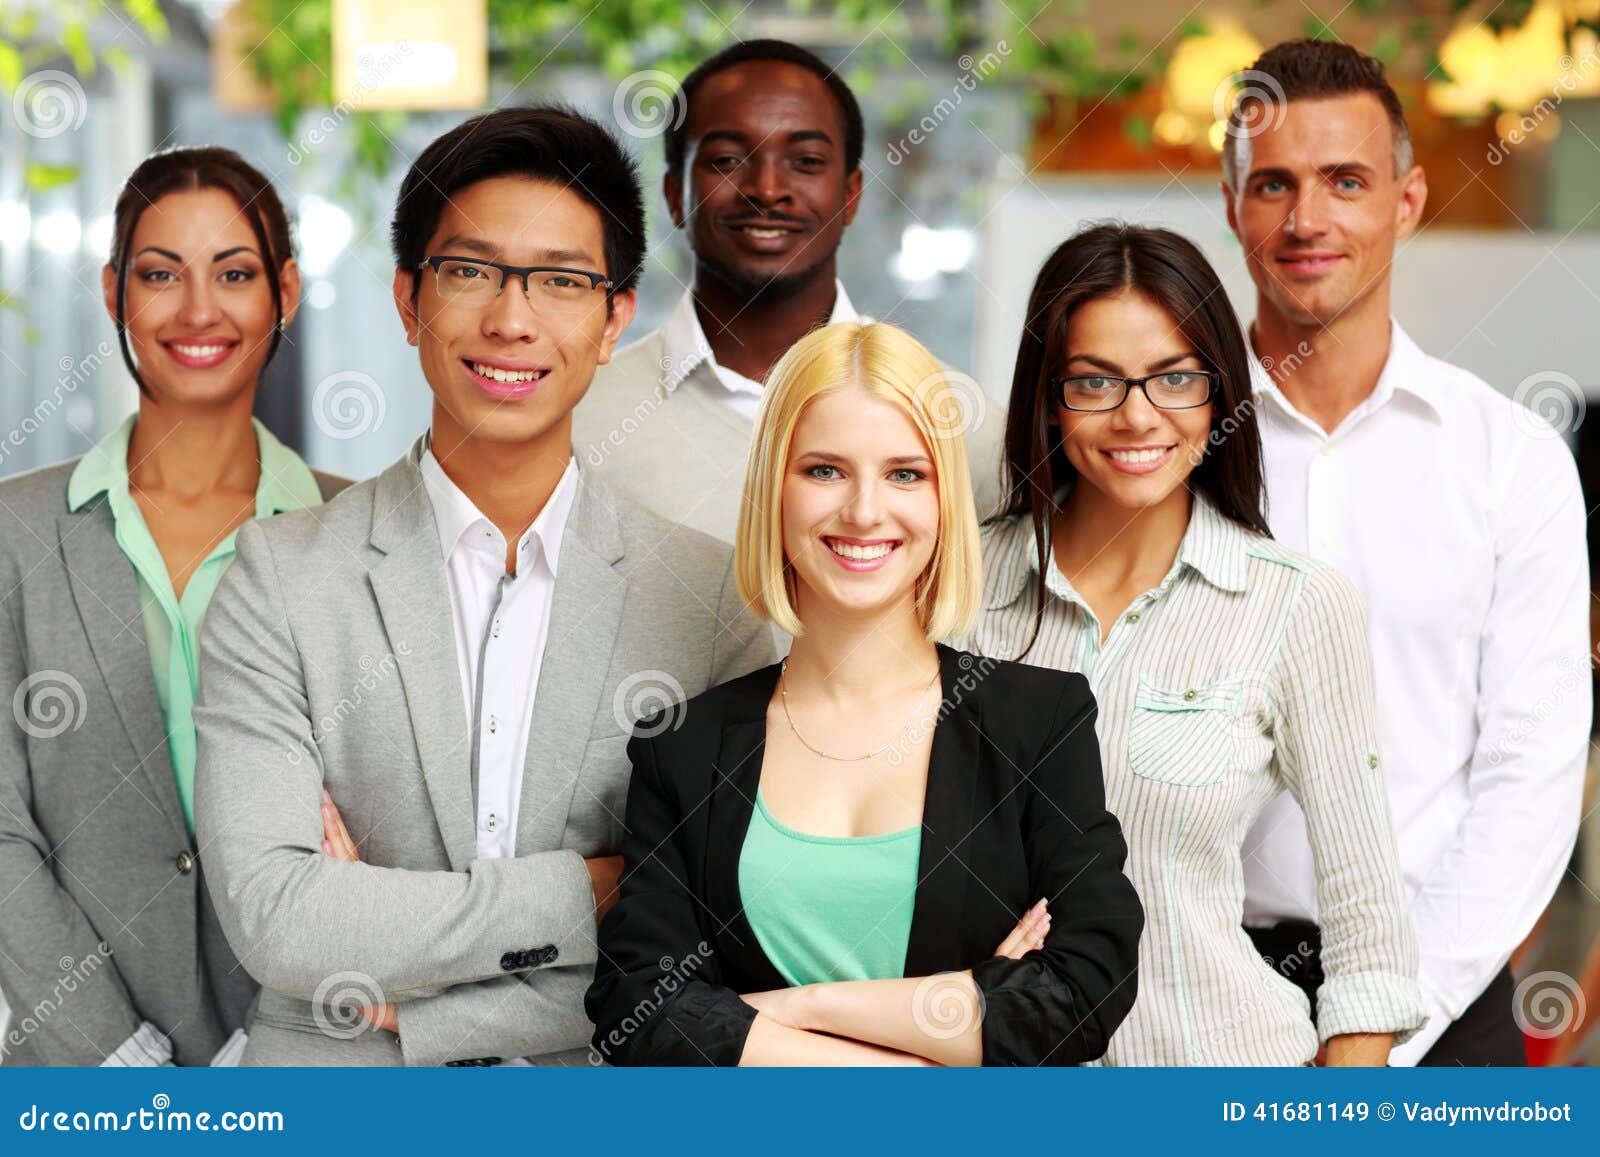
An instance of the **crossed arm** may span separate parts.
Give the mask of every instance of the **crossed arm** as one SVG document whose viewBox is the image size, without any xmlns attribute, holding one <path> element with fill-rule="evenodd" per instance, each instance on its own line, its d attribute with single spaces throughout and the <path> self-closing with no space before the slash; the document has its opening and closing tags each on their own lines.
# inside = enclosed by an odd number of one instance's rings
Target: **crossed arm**
<svg viewBox="0 0 1600 1157">
<path fill-rule="evenodd" d="M 538 1054 L 582 1045 L 589 1029 L 578 1006 L 595 954 L 595 896 L 591 871 L 577 851 L 561 850 L 508 859 L 474 861 L 467 872 L 409 870 L 336 860 L 321 852 L 320 800 L 324 775 L 301 658 L 270 541 L 254 523 L 238 532 L 238 552 L 210 606 L 202 638 L 202 691 L 195 713 L 199 742 L 196 796 L 197 829 L 219 920 L 242 963 L 263 985 L 288 996 L 315 1001 L 331 977 L 357 970 L 388 1000 L 416 1005 L 417 1031 L 401 1038 L 407 1064 L 428 1064 L 466 1056 Z M 508 1021 L 520 1028 L 518 1040 L 481 1041 L 451 1013 L 472 1012 L 471 1024 L 488 1024 L 483 1010 L 509 1001 L 527 1012 Z M 553 960 L 507 972 L 505 952 L 554 944 Z"/>
<path fill-rule="evenodd" d="M 757 1012 L 740 1063 L 746 1066 L 813 1064 L 975 1066 L 982 1063 L 981 997 L 970 969 L 934 977 L 828 982 L 741 995 Z M 993 955 L 1015 960 L 1043 947 L 1051 925 L 1047 900 L 1041 899 L 1024 914 Z"/>
</svg>

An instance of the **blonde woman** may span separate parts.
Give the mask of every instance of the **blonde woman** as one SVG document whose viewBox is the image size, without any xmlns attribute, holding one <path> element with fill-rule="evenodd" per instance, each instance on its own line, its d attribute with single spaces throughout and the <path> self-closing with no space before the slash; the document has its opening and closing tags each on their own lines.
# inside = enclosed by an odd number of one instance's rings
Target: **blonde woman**
<svg viewBox="0 0 1600 1157">
<path fill-rule="evenodd" d="M 599 930 L 600 962 L 587 1001 L 596 1060 L 619 1064 L 868 1065 L 1075 1064 L 1098 1057 L 1133 1003 L 1142 907 L 1122 871 L 1125 847 L 1117 820 L 1105 810 L 1092 697 L 1083 677 L 970 656 L 934 642 L 965 631 L 977 613 L 981 581 L 977 526 L 957 408 L 936 359 L 909 335 L 891 325 L 835 323 L 800 340 L 770 374 L 753 440 L 734 559 L 741 593 L 750 609 L 796 636 L 787 659 L 645 718 L 634 731 L 621 897 Z"/>
</svg>

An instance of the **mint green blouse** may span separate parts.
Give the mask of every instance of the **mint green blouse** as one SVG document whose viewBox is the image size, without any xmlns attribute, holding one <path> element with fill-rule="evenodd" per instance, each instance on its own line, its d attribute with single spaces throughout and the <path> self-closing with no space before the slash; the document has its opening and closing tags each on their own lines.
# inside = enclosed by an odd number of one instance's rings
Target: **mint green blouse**
<svg viewBox="0 0 1600 1157">
<path fill-rule="evenodd" d="M 772 817 L 759 788 L 739 860 L 738 882 L 745 915 L 763 951 L 790 986 L 841 980 L 902 978 L 920 865 L 921 825 L 877 836 L 831 837 L 798 832 Z"/>
<path fill-rule="evenodd" d="M 105 492 L 114 521 L 116 542 L 134 568 L 156 691 L 183 814 L 192 835 L 194 828 L 192 801 L 196 747 L 192 710 L 198 688 L 198 640 L 202 619 L 217 585 L 234 554 L 236 532 L 230 533 L 201 563 L 187 583 L 181 600 L 177 598 L 162 556 L 129 489 L 128 450 L 136 413 L 84 454 L 68 480 L 68 508 L 76 512 L 97 495 Z M 320 486 L 308 466 L 258 421 L 254 421 L 261 472 L 256 495 L 256 519 L 322 502 Z"/>
</svg>

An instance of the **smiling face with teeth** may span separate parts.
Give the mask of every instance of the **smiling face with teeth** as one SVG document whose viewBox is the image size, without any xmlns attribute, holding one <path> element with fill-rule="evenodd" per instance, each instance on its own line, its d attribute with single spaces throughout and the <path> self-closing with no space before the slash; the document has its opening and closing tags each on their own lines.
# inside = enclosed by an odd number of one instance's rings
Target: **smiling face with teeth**
<svg viewBox="0 0 1600 1157">
<path fill-rule="evenodd" d="M 1183 485 L 1207 450 L 1213 403 L 1187 410 L 1163 410 L 1151 404 L 1142 390 L 1132 388 L 1121 406 L 1111 411 L 1087 413 L 1056 406 L 1051 423 L 1060 427 L 1063 451 L 1078 475 L 1074 500 L 1103 498 L 1134 512 L 1170 501 L 1187 501 Z M 1169 311 L 1137 289 L 1083 302 L 1068 321 L 1065 361 L 1052 371 L 1058 375 L 1104 374 L 1135 379 L 1169 370 L 1207 369 Z"/>
<path fill-rule="evenodd" d="M 831 289 L 835 278 L 835 254 L 857 210 L 862 186 L 860 169 L 846 171 L 844 115 L 825 82 L 811 71 L 790 62 L 762 60 L 741 63 L 713 74 L 696 89 L 687 116 L 688 152 L 683 174 L 668 172 L 662 188 L 675 226 L 687 229 L 695 256 L 697 293 L 708 277 L 738 297 L 785 298 L 819 282 Z"/>
<path fill-rule="evenodd" d="M 546 445 L 563 459 L 570 450 L 571 411 L 590 385 L 597 365 L 608 361 L 618 339 L 634 314 L 633 291 L 615 293 L 608 312 L 603 289 L 576 312 L 539 312 L 523 291 L 521 279 L 508 279 L 501 293 L 480 306 L 441 297 L 434 270 L 396 270 L 393 294 L 410 342 L 418 349 L 423 371 L 434 395 L 433 436 L 436 445 L 452 447 L 465 442 Z M 503 176 L 477 181 L 451 193 L 426 248 L 427 255 L 451 255 L 525 266 L 558 266 L 606 273 L 601 211 L 570 189 L 531 177 Z"/>
<path fill-rule="evenodd" d="M 128 246 L 129 258 L 123 316 L 130 348 L 146 387 L 156 399 L 185 406 L 249 405 L 270 347 L 276 317 L 270 286 L 271 266 L 263 260 L 256 234 L 236 199 L 226 190 L 208 187 L 170 192 L 153 201 L 140 214 Z M 299 274 L 291 257 L 278 274 L 285 326 L 294 318 L 299 296 Z M 117 317 L 117 273 L 108 263 L 101 273 L 107 312 Z"/>
<path fill-rule="evenodd" d="M 939 493 L 933 460 L 926 442 L 905 409 L 859 386 L 848 385 L 822 393 L 805 406 L 791 437 L 782 493 L 783 551 L 795 575 L 795 610 L 803 622 L 818 616 L 875 616 L 913 604 L 917 583 L 933 557 L 939 530 Z"/>
</svg>

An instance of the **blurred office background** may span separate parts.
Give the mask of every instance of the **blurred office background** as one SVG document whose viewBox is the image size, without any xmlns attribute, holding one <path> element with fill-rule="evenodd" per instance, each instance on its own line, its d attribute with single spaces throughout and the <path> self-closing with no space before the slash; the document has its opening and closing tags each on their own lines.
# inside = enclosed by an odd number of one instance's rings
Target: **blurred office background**
<svg viewBox="0 0 1600 1157">
<path fill-rule="evenodd" d="M 755 0 L 747 5 L 706 0 L 571 0 L 0 0 L 0 476 L 77 455 L 131 411 L 135 398 L 99 294 L 119 181 L 151 149 L 174 144 L 226 143 L 272 177 L 296 219 L 305 301 L 260 395 L 260 416 L 316 467 L 366 478 L 400 455 L 428 421 L 429 395 L 390 302 L 387 213 L 407 162 L 424 143 L 473 109 L 557 98 L 623 131 L 644 167 L 653 229 L 634 337 L 663 321 L 689 280 L 688 254 L 659 197 L 664 96 L 697 59 L 736 39 L 773 35 L 812 47 L 851 81 L 866 111 L 865 198 L 841 254 L 841 274 L 859 310 L 904 325 L 1003 399 L 1027 293 L 1044 254 L 1088 219 L 1113 217 L 1171 225 L 1200 243 L 1218 267 L 1243 318 L 1253 313 L 1253 294 L 1217 188 L 1220 124 L 1235 74 L 1271 42 L 1303 34 L 1343 39 L 1384 59 L 1401 91 L 1430 189 L 1424 226 L 1397 257 L 1395 313 L 1426 350 L 1473 370 L 1559 425 L 1578 458 L 1592 505 L 1600 501 L 1600 419 L 1584 422 L 1587 403 L 1600 398 L 1600 360 L 1592 355 L 1600 288 L 1600 0 L 1146 0 L 1122 6 L 1075 0 Z M 1532 1058 L 1570 1064 L 1600 1057 L 1600 993 L 1600 835 L 1592 813 L 1560 894 L 1515 963 L 1521 976 L 1553 971 L 1566 981 L 1529 1016 Z"/>
</svg>

